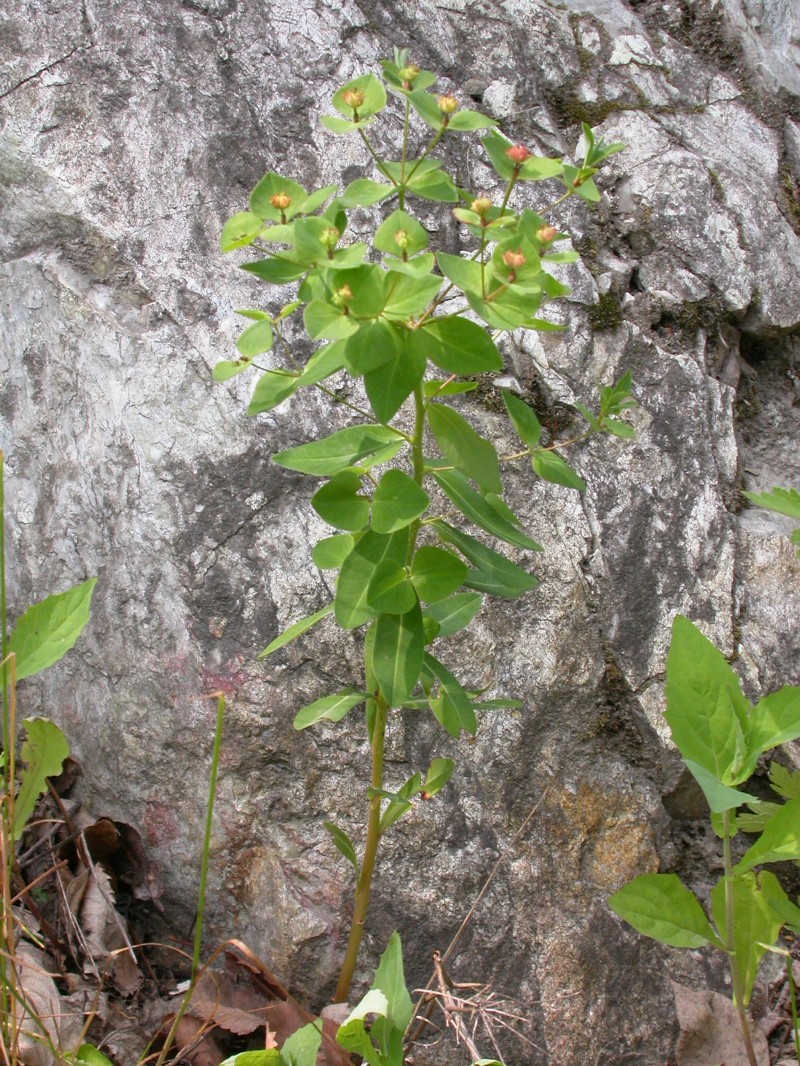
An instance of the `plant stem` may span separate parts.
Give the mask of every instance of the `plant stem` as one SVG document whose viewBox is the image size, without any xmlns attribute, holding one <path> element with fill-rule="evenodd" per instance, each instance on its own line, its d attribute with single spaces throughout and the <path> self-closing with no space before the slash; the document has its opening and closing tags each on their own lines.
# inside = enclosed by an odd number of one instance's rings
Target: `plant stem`
<svg viewBox="0 0 800 1066">
<path fill-rule="evenodd" d="M 379 171 L 396 187 L 398 183 L 387 170 L 380 158 L 377 154 L 368 138 L 360 127 L 358 131 L 360 138 L 367 148 L 375 163 Z"/>
<path fill-rule="evenodd" d="M 725 928 L 724 945 L 729 961 L 734 997 L 744 1043 L 750 1066 L 759 1066 L 753 1047 L 749 1023 L 744 1003 L 744 988 L 736 952 L 735 930 L 734 877 L 731 853 L 731 810 L 723 812 L 723 852 L 724 874 Z"/>
<path fill-rule="evenodd" d="M 797 992 L 793 972 L 793 960 L 790 953 L 787 958 L 787 975 L 790 992 L 790 1003 L 792 1019 L 793 1033 L 793 1040 L 795 1047 L 795 1053 L 800 1063 L 800 1022 L 798 1021 L 797 998 Z"/>
<path fill-rule="evenodd" d="M 365 848 L 356 890 L 354 910 L 347 949 L 334 996 L 334 1002 L 348 1002 L 349 995 L 363 934 L 380 837 L 381 803 L 383 798 L 374 792 L 370 799 L 370 807 Z M 371 786 L 375 791 L 383 788 L 383 769 L 385 736 L 389 707 L 379 691 L 376 702 L 377 706 L 372 735 L 372 763 Z"/>
</svg>

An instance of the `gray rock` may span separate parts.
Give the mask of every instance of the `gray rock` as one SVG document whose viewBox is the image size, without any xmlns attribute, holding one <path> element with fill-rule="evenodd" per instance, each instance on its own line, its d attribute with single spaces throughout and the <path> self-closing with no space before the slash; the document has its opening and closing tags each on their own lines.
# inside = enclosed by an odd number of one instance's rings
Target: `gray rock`
<svg viewBox="0 0 800 1066">
<path fill-rule="evenodd" d="M 301 995 L 320 1006 L 332 989 L 353 885 L 321 823 L 329 817 L 362 840 L 366 746 L 356 723 L 295 734 L 291 719 L 300 705 L 358 677 L 359 649 L 325 621 L 311 638 L 260 665 L 254 657 L 282 627 L 330 600 L 330 579 L 311 563 L 310 547 L 326 529 L 310 508 L 311 482 L 269 464 L 271 453 L 347 423 L 346 411 L 309 394 L 248 420 L 245 376 L 214 386 L 209 370 L 233 351 L 242 306 L 277 306 L 283 292 L 258 284 L 217 251 L 221 226 L 268 167 L 299 177 L 309 186 L 369 172 L 360 144 L 330 137 L 316 122 L 335 88 L 401 44 L 463 97 L 478 83 L 510 135 L 547 151 L 574 152 L 583 118 L 628 147 L 604 173 L 598 210 L 570 202 L 559 217 L 587 258 L 570 273 L 574 296 L 547 313 L 569 331 L 506 337 L 509 372 L 559 440 L 581 424 L 572 406 L 631 367 L 635 379 L 637 441 L 593 440 L 572 455 L 590 485 L 584 497 L 536 480 L 523 463 L 508 472 L 509 495 L 545 554 L 520 558 L 541 576 L 541 589 L 519 602 L 488 601 L 473 630 L 448 646 L 447 657 L 474 684 L 521 698 L 521 711 L 485 713 L 475 744 L 459 744 L 409 713 L 397 716 L 390 738 L 390 788 L 437 754 L 458 758 L 455 783 L 388 834 L 359 980 L 366 982 L 393 928 L 402 931 L 412 984 L 427 982 L 431 950 L 447 946 L 493 866 L 537 803 L 537 813 L 511 847 L 451 964 L 459 980 L 488 980 L 522 1001 L 533 1046 L 510 1045 L 509 1061 L 560 1066 L 666 1062 L 678 1036 L 671 981 L 722 986 L 714 961 L 645 943 L 607 910 L 607 895 L 640 871 L 674 868 L 686 845 L 663 801 L 680 787 L 680 766 L 664 737 L 663 672 L 673 615 L 684 612 L 739 663 L 752 693 L 799 680 L 798 563 L 774 520 L 743 509 L 740 488 L 799 483 L 796 338 L 800 329 L 800 245 L 780 166 L 795 144 L 760 75 L 796 94 L 791 6 L 729 2 L 718 32 L 695 4 L 702 35 L 684 24 L 692 5 L 604 2 L 414 5 L 316 1 L 309 7 L 189 0 L 173 7 L 102 0 L 73 8 L 35 2 L 5 20 L 0 85 L 5 113 L 0 159 L 2 368 L 0 439 L 8 460 L 10 612 L 93 574 L 99 577 L 92 623 L 73 654 L 24 689 L 24 712 L 55 716 L 86 767 L 86 800 L 94 811 L 137 824 L 164 869 L 171 920 L 192 923 L 215 707 L 210 692 L 230 693 L 213 854 L 208 946 L 231 934 L 245 940 Z M 510 451 L 515 443 L 491 386 L 464 401 L 470 419 Z M 474 187 L 493 189 L 494 177 L 475 148 L 453 157 Z M 446 241 L 459 240 L 449 217 L 425 207 Z M 540 185 L 524 194 L 539 208 L 553 197 Z M 698 882 L 712 880 L 705 854 L 696 860 Z M 597 312 L 600 293 L 616 314 Z"/>
</svg>

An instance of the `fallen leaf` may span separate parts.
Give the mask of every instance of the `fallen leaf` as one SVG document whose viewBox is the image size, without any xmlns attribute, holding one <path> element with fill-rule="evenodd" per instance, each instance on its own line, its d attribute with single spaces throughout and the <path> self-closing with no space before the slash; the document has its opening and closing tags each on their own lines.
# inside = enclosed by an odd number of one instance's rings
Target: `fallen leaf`
<svg viewBox="0 0 800 1066">
<path fill-rule="evenodd" d="M 697 990 L 672 982 L 680 1031 L 676 1051 L 676 1066 L 718 1066 L 721 1062 L 728 1066 L 748 1066 L 749 1062 L 740 1029 L 738 1014 L 731 1000 L 721 994 L 705 989 Z M 751 1026 L 752 1039 L 759 1066 L 769 1066 L 769 1052 L 766 1038 L 757 1028 Z"/>
</svg>

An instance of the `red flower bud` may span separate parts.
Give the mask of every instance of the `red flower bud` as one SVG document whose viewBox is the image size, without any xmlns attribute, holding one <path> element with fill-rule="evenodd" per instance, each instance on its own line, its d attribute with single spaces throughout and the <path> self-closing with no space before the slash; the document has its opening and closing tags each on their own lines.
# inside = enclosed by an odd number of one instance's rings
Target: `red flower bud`
<svg viewBox="0 0 800 1066">
<path fill-rule="evenodd" d="M 526 259 L 519 249 L 516 252 L 509 250 L 504 253 L 503 258 L 503 262 L 511 269 L 512 273 L 517 269 L 525 264 Z"/>
<path fill-rule="evenodd" d="M 507 149 L 506 152 L 507 157 L 518 166 L 524 163 L 532 154 L 527 147 L 521 144 L 517 144 Z"/>
</svg>

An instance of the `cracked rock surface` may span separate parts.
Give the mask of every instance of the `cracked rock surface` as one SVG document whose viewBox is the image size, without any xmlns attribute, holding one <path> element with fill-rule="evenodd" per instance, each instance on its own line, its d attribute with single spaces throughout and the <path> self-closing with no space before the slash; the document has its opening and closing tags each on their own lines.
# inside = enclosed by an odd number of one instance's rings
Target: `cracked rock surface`
<svg viewBox="0 0 800 1066">
<path fill-rule="evenodd" d="M 544 555 L 520 559 L 542 578 L 538 591 L 515 602 L 488 601 L 474 628 L 448 646 L 447 659 L 473 682 L 522 699 L 522 710 L 485 713 L 475 744 L 456 743 L 412 716 L 399 716 L 389 741 L 390 788 L 437 754 L 458 759 L 455 782 L 388 835 L 359 979 L 366 980 L 394 927 L 402 933 L 411 985 L 426 983 L 432 950 L 445 948 L 499 856 L 536 803 L 540 804 L 472 921 L 450 968 L 459 980 L 487 980 L 521 1000 L 533 1046 L 510 1046 L 509 1062 L 569 1066 L 670 1062 L 678 1031 L 671 980 L 725 990 L 715 962 L 697 953 L 666 952 L 622 926 L 605 905 L 608 895 L 638 873 L 676 868 L 685 824 L 698 814 L 663 735 L 663 680 L 672 618 L 683 612 L 738 663 L 751 696 L 800 678 L 800 570 L 779 517 L 746 508 L 741 490 L 800 484 L 800 30 L 792 0 L 485 0 L 444 4 L 315 0 L 306 6 L 228 0 L 25 2 L 5 15 L 0 38 L 0 317 L 0 438 L 7 460 L 10 611 L 98 574 L 92 623 L 73 654 L 26 687 L 24 713 L 54 716 L 84 763 L 93 811 L 139 825 L 164 868 L 169 912 L 189 928 L 195 893 L 215 707 L 207 692 L 230 692 L 213 857 L 209 945 L 231 935 L 244 940 L 301 996 L 320 1006 L 333 987 L 352 884 L 321 823 L 330 817 L 360 840 L 366 751 L 359 730 L 327 725 L 299 735 L 290 727 L 296 708 L 356 676 L 358 649 L 327 626 L 263 665 L 253 659 L 282 627 L 324 605 L 332 590 L 309 556 L 325 528 L 308 506 L 312 483 L 269 464 L 270 454 L 346 424 L 344 412 L 307 393 L 254 420 L 246 418 L 247 380 L 213 385 L 210 368 L 231 353 L 240 326 L 233 307 L 275 306 L 280 294 L 249 279 L 217 251 L 220 228 L 267 168 L 298 177 L 309 187 L 370 173 L 360 144 L 331 137 L 316 121 L 335 88 L 404 44 L 458 96 L 476 93 L 513 138 L 544 152 L 573 153 L 584 120 L 629 146 L 603 174 L 603 201 L 594 212 L 569 202 L 560 220 L 585 258 L 568 272 L 574 295 L 550 311 L 568 330 L 505 339 L 508 370 L 554 434 L 577 425 L 573 404 L 630 368 L 635 382 L 637 440 L 597 439 L 572 456 L 590 486 L 582 497 L 514 470 L 509 496 Z M 481 430 L 512 445 L 490 382 L 462 408 Z M 476 149 L 451 157 L 472 187 L 492 189 L 493 175 Z M 447 241 L 458 251 L 458 231 L 432 209 Z"/>
</svg>

